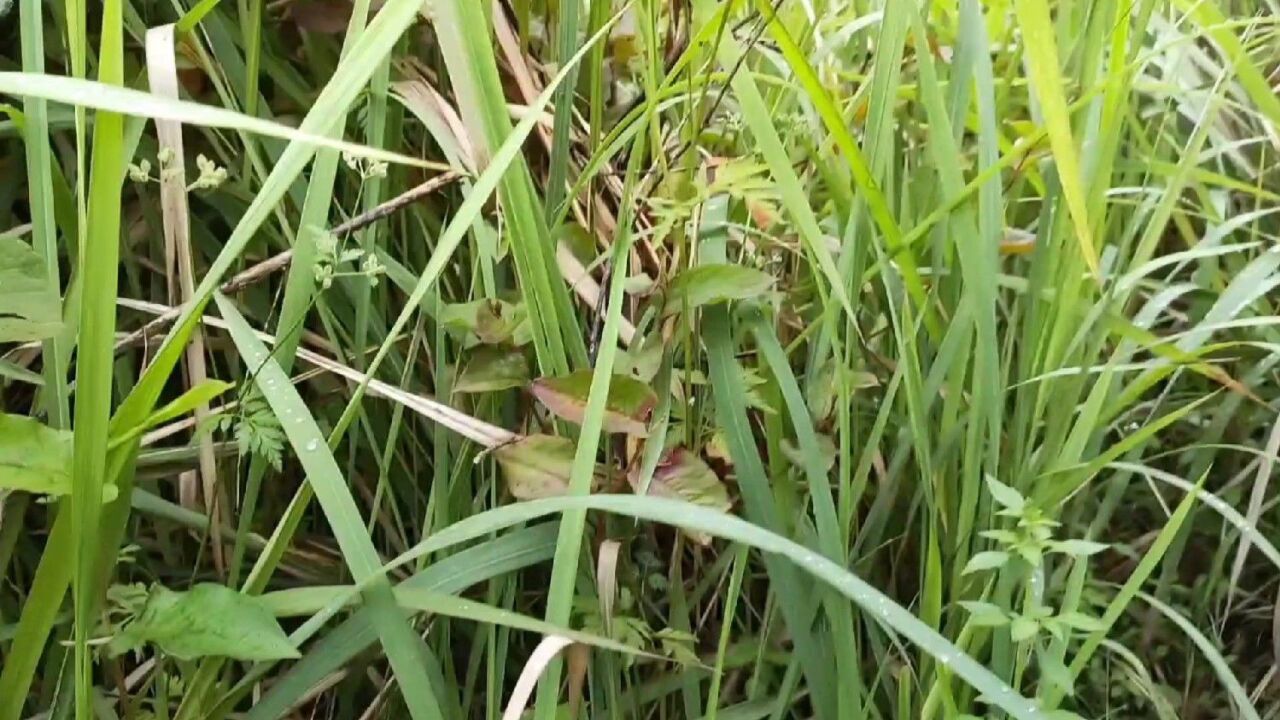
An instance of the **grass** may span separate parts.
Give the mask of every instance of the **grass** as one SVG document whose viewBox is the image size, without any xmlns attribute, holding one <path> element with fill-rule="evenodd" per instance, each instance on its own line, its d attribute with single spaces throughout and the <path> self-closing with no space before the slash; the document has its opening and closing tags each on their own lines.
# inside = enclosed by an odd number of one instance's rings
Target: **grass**
<svg viewBox="0 0 1280 720">
<path fill-rule="evenodd" d="M 62 432 L 47 463 L 0 453 L 0 718 L 376 718 L 866 718 L 1277 717 L 1276 614 L 1280 236 L 1275 215 L 1280 8 L 1269 0 L 662 2 L 297 2 L 158 0 L 20 2 L 0 6 L 0 163 L 0 233 L 29 245 L 0 245 L 0 408 Z M 279 657 L 229 653 L 226 637 L 274 616 Z M 135 652 L 115 654 L 111 638 L 149 626 L 223 629 L 167 645 L 162 632 Z M 242 604 L 190 610 L 161 602 L 200 583 L 234 587 Z M 19 474 L 65 462 L 61 497 L 8 490 Z M 62 326 L 34 321 L 53 306 Z"/>
</svg>

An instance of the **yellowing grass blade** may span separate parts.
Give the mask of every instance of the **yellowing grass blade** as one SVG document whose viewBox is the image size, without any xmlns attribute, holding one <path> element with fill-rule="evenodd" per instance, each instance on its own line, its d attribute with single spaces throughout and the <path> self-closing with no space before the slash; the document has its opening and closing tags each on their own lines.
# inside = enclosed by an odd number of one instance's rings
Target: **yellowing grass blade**
<svg viewBox="0 0 1280 720">
<path fill-rule="evenodd" d="M 1016 12 L 1035 90 L 1040 102 L 1063 191 L 1083 257 L 1096 277 L 1099 273 L 1098 253 L 1093 239 L 1081 177 L 1079 157 L 1073 137 L 1067 104 L 1062 87 L 1062 80 L 1052 21 L 1047 0 L 1015 0 Z"/>
</svg>

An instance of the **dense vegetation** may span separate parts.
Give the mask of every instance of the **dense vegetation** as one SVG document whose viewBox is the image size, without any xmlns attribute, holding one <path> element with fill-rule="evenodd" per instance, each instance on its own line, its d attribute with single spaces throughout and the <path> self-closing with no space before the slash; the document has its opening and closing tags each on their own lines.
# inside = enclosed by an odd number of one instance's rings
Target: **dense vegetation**
<svg viewBox="0 0 1280 720">
<path fill-rule="evenodd" d="M 106 0 L 0 1 L 0 164 L 0 720 L 31 718 L 572 718 L 1280 718 L 1280 516 L 1275 509 L 1280 391 L 1280 177 L 1280 9 L 1274 0 L 545 0 Z"/>
</svg>

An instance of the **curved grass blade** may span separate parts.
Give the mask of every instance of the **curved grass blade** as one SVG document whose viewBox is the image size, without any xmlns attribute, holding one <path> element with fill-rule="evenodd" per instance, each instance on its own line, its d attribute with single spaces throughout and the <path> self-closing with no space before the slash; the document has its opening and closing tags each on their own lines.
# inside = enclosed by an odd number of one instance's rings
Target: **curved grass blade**
<svg viewBox="0 0 1280 720">
<path fill-rule="evenodd" d="M 365 529 L 366 523 L 347 487 L 345 479 L 310 411 L 284 372 L 233 305 L 219 294 L 215 299 L 239 351 L 250 368 L 255 368 L 254 377 L 260 391 L 281 423 L 286 436 L 294 449 L 328 521 L 349 569 L 358 581 L 370 580 L 364 596 L 411 715 L 416 720 L 442 720 L 442 715 L 424 667 L 418 656 L 420 640 L 397 605 L 389 581 L 380 571 L 381 563 L 373 543 Z"/>
<path fill-rule="evenodd" d="M 449 167 L 408 156 L 333 138 L 311 131 L 305 123 L 299 129 L 222 108 L 163 96 L 123 87 L 87 80 L 37 73 L 0 72 L 0 93 L 39 99 L 125 115 L 170 121 L 199 126 L 224 128 L 284 139 L 315 150 L 322 147 L 363 157 L 406 165 L 444 170 Z"/>
<path fill-rule="evenodd" d="M 1227 691 L 1237 712 L 1246 720 L 1262 720 L 1259 712 L 1249 698 L 1249 694 L 1244 688 L 1217 647 L 1197 629 L 1193 623 L 1175 609 L 1153 596 L 1139 591 L 1138 596 L 1178 626 L 1192 641 L 1202 653 Z"/>
<path fill-rule="evenodd" d="M 398 589 L 418 589 L 446 593 L 458 593 L 473 585 L 550 559 L 554 551 L 557 528 L 556 522 L 539 525 L 514 531 L 471 547 L 431 565 L 399 585 Z M 371 621 L 369 608 L 363 607 L 324 637 L 305 654 L 303 658 L 277 679 L 246 716 L 246 720 L 274 720 L 288 710 L 296 700 L 378 640 Z M 258 678 L 265 676 L 271 666 L 257 666 L 218 706 L 229 711 L 239 699 L 251 691 Z M 327 593 L 318 605 L 308 607 L 308 611 L 319 611 L 335 598 Z M 268 594 L 263 601 L 273 602 Z"/>
<path fill-rule="evenodd" d="M 993 704 L 1020 720 L 1046 720 L 1047 716 L 1032 703 L 889 597 L 838 564 L 788 539 L 739 518 L 676 500 L 628 495 L 589 495 L 551 498 L 506 506 L 475 515 L 445 528 L 395 559 L 384 570 L 390 570 L 450 546 L 547 515 L 572 511 L 601 511 L 673 526 L 688 527 L 727 540 L 743 544 L 790 561 L 797 568 L 823 582 L 854 602 L 884 626 L 909 639 L 979 691 Z"/>
</svg>

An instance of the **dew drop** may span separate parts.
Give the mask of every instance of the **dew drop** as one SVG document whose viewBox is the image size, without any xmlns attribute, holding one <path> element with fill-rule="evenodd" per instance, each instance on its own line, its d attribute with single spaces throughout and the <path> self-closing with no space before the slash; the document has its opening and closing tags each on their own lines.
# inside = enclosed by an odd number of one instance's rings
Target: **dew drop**
<svg viewBox="0 0 1280 720">
<path fill-rule="evenodd" d="M 318 449 L 319 444 L 316 439 L 311 439 L 306 445 L 305 449 L 312 452 Z"/>
</svg>

